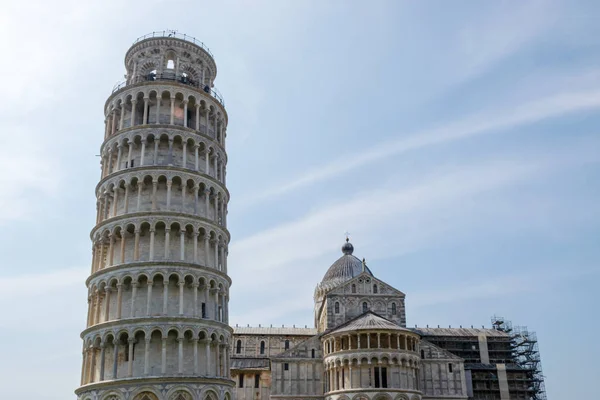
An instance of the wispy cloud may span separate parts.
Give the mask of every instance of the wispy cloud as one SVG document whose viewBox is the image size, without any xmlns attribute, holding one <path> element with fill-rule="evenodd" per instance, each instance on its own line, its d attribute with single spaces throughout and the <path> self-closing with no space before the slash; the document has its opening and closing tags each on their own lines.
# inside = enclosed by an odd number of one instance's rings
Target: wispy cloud
<svg viewBox="0 0 600 400">
<path fill-rule="evenodd" d="M 419 177 L 418 184 L 398 188 L 393 184 L 375 191 L 359 193 L 353 198 L 341 200 L 309 213 L 294 221 L 281 224 L 232 243 L 229 261 L 234 282 L 245 282 L 235 290 L 238 295 L 261 299 L 258 304 L 271 304 L 255 311 L 278 319 L 303 304 L 308 310 L 314 286 L 332 260 L 332 251 L 338 244 L 341 229 L 351 226 L 360 244 L 360 257 L 373 255 L 372 262 L 380 253 L 389 258 L 446 243 L 463 240 L 475 231 L 493 225 L 502 231 L 504 225 L 526 224 L 521 229 L 536 230 L 535 221 L 528 221 L 522 217 L 537 208 L 536 202 L 528 203 L 533 208 L 496 216 L 491 208 L 499 193 L 508 194 L 512 185 L 530 181 L 548 173 L 578 165 L 587 160 L 600 161 L 592 149 L 599 143 L 581 143 L 569 148 L 561 148 L 544 155 L 528 154 L 520 157 L 459 166 Z M 277 293 L 281 281 L 295 281 L 295 291 Z M 280 295 L 285 296 L 287 303 L 272 303 L 268 299 Z M 311 281 L 300 279 L 298 275 L 314 277 Z M 258 287 L 269 287 L 270 294 L 265 293 Z"/>
<path fill-rule="evenodd" d="M 9 189 L 0 191 L 0 224 L 30 218 L 38 213 L 42 202 L 47 202 L 53 199 L 64 179 L 64 172 L 61 165 L 61 149 L 57 142 L 64 140 L 64 136 L 52 130 L 65 128 L 63 124 L 68 118 L 74 121 L 81 112 L 81 104 L 71 104 L 64 94 L 76 90 L 78 83 L 74 77 L 81 69 L 83 59 L 76 49 L 84 46 L 89 49 L 97 46 L 101 35 L 86 35 L 85 44 L 80 34 L 73 35 L 71 30 L 76 27 L 80 31 L 88 26 L 90 19 L 103 18 L 114 9 L 115 1 L 81 3 L 73 0 L 60 0 L 53 2 L 33 0 L 25 8 L 14 2 L 3 2 L 3 12 L 0 16 L 0 52 L 7 55 L 6 61 L 0 67 L 0 73 L 4 77 L 3 94 L 0 98 L 0 117 L 3 125 L 0 134 L 0 168 L 3 172 L 0 178 L 0 185 Z M 97 52 L 89 51 L 88 60 Z M 48 30 L 48 23 L 51 19 L 53 28 Z M 86 96 L 90 94 L 78 92 L 78 96 Z M 64 11 L 56 14 L 57 8 Z"/>
<path fill-rule="evenodd" d="M 34 295 L 40 295 L 55 290 L 75 285 L 82 285 L 89 274 L 89 269 L 85 268 L 68 268 L 46 272 L 16 275 L 12 276 L 0 276 L 0 299 L 13 298 L 17 295 L 21 296 L 29 294 Z"/>
<path fill-rule="evenodd" d="M 443 304 L 484 299 L 498 298 L 521 293 L 530 293 L 534 291 L 542 291 L 559 284 L 563 284 L 568 280 L 587 276 L 600 274 L 600 266 L 589 268 L 584 267 L 576 268 L 557 268 L 527 271 L 526 265 L 519 274 L 488 277 L 484 280 L 458 282 L 450 288 L 446 287 L 412 292 L 409 298 L 410 306 L 416 308 L 423 308 Z"/>
<path fill-rule="evenodd" d="M 459 83 L 476 77 L 503 60 L 519 52 L 544 36 L 555 22 L 557 17 L 560 13 L 556 4 L 549 6 L 547 2 L 539 1 L 530 1 L 523 3 L 511 4 L 508 8 L 506 3 L 500 3 L 493 6 L 500 9 L 468 24 L 463 24 L 457 33 L 457 45 L 453 49 L 455 58 L 459 60 L 460 70 L 456 72 L 456 77 L 452 83 Z"/>
<path fill-rule="evenodd" d="M 460 140 L 479 135 L 495 133 L 502 130 L 539 122 L 571 113 L 578 112 L 600 108 L 600 89 L 560 93 L 553 96 L 521 104 L 491 113 L 483 113 L 452 123 L 447 124 L 442 127 L 405 136 L 397 140 L 379 144 L 355 154 L 346 155 L 324 165 L 318 167 L 288 182 L 267 188 L 245 198 L 238 203 L 242 206 L 255 204 L 268 199 L 273 199 L 291 192 L 314 184 L 319 182 L 326 181 L 358 168 L 374 162 L 406 152 Z"/>
<path fill-rule="evenodd" d="M 260 261 L 253 265 L 258 269 L 267 269 L 298 258 L 310 258 L 328 251 L 330 239 L 339 237 L 339 229 L 350 222 L 356 231 L 368 231 L 398 215 L 410 212 L 413 217 L 416 210 L 425 210 L 458 198 L 513 182 L 530 174 L 534 170 L 534 165 L 518 165 L 508 162 L 465 167 L 450 173 L 429 177 L 415 186 L 402 188 L 389 187 L 360 194 L 355 198 L 336 203 L 310 213 L 295 221 L 283 224 L 232 243 L 232 253 L 241 255 L 254 254 Z M 303 252 L 290 252 L 285 243 L 298 243 L 298 239 L 303 241 Z"/>
</svg>

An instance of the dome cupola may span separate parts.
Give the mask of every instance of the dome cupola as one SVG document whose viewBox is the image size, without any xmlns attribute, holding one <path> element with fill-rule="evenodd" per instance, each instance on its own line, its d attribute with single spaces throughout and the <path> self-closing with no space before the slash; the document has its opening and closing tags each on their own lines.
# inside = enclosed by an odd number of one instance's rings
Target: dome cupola
<svg viewBox="0 0 600 400">
<path fill-rule="evenodd" d="M 371 275 L 373 275 L 363 260 L 363 261 L 353 255 L 354 247 L 352 245 L 347 237 L 346 241 L 341 248 L 343 255 L 330 266 L 321 282 L 321 285 L 328 286 L 336 286 L 357 276 L 364 271 Z"/>
</svg>

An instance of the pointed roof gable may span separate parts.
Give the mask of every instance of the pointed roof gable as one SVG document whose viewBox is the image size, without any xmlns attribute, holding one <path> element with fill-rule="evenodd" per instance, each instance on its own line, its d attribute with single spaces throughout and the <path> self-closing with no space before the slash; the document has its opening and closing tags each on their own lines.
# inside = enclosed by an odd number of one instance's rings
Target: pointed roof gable
<svg viewBox="0 0 600 400">
<path fill-rule="evenodd" d="M 319 352 L 320 348 L 320 335 L 316 335 L 307 339 L 306 339 L 295 345 L 289 349 L 275 355 L 270 358 L 274 360 L 277 359 L 282 359 L 303 358 L 301 359 L 311 358 L 312 360 L 311 354 L 307 351 L 314 349 Z"/>
<path fill-rule="evenodd" d="M 392 330 L 416 333 L 411 330 L 401 327 L 395 323 L 371 311 L 366 312 L 324 334 L 328 334 L 364 330 Z"/>
<path fill-rule="evenodd" d="M 355 277 L 343 283 L 328 291 L 327 294 L 347 294 L 350 292 L 344 292 L 344 288 L 348 287 L 350 285 L 358 283 L 359 279 L 367 277 L 371 279 L 373 283 L 378 283 L 380 291 L 377 295 L 394 295 L 403 297 L 407 296 L 403 292 L 395 288 L 394 287 L 370 274 L 363 272 Z M 389 289 L 392 293 L 385 293 L 385 289 Z"/>
<path fill-rule="evenodd" d="M 464 361 L 462 358 L 432 343 L 422 339 L 420 343 L 420 347 L 423 352 L 422 352 L 425 356 L 424 361 L 431 360 L 450 359 L 454 359 L 458 361 Z"/>
</svg>

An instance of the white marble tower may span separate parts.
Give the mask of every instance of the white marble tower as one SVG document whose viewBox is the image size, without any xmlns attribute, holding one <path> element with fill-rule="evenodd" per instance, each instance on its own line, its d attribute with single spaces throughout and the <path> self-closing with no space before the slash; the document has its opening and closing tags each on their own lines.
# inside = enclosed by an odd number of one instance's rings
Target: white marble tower
<svg viewBox="0 0 600 400">
<path fill-rule="evenodd" d="M 233 331 L 228 324 L 228 303 L 231 280 L 227 274 L 227 250 L 230 237 L 227 227 L 227 205 L 230 197 L 225 184 L 227 157 L 225 148 L 227 117 L 222 98 L 213 86 L 217 70 L 212 54 L 204 44 L 189 36 L 166 30 L 138 38 L 125 54 L 126 81 L 116 86 L 105 104 L 105 131 L 101 151 L 101 178 L 96 187 L 97 205 L 97 222 L 91 233 L 93 248 L 92 272 L 87 280 L 89 308 L 86 327 L 81 335 L 84 344 L 81 385 L 76 391 L 79 400 L 230 400 L 233 386 L 229 372 L 229 345 Z"/>
</svg>

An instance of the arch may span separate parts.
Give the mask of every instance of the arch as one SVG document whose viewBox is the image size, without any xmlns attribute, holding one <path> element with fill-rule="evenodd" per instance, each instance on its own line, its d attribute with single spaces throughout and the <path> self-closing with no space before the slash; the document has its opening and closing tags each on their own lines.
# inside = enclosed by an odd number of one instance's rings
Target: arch
<svg viewBox="0 0 600 400">
<path fill-rule="evenodd" d="M 210 389 L 205 392 L 203 400 L 218 400 L 218 396 L 216 392 L 214 390 Z"/>
<path fill-rule="evenodd" d="M 287 338 L 284 343 L 284 347 L 286 351 L 287 350 L 290 348 L 290 342 Z"/>
<path fill-rule="evenodd" d="M 157 67 L 156 63 L 152 61 L 149 61 L 142 65 L 141 69 L 140 67 L 140 72 L 142 76 L 146 77 L 147 80 L 154 80 L 154 77 L 150 78 L 149 74 L 150 75 L 153 71 L 155 76 Z"/>
<path fill-rule="evenodd" d="M 236 354 L 241 354 L 242 345 L 242 341 L 238 339 L 236 343 Z"/>
<path fill-rule="evenodd" d="M 335 302 L 334 307 L 334 312 L 335 314 L 339 314 L 340 312 L 340 304 L 339 302 Z"/>
<path fill-rule="evenodd" d="M 198 80 L 198 74 L 196 70 L 191 66 L 188 64 L 186 64 L 182 66 L 181 65 L 180 69 L 183 75 L 185 73 L 193 82 L 190 83 L 196 83 Z"/>
<path fill-rule="evenodd" d="M 377 393 L 373 398 L 373 400 L 392 400 L 390 395 L 386 393 Z"/>
<path fill-rule="evenodd" d="M 145 389 L 144 391 L 138 394 L 134 397 L 133 396 L 133 400 L 159 400 L 157 395 L 152 391 Z"/>
<path fill-rule="evenodd" d="M 175 51 L 176 50 L 170 49 L 165 52 L 165 58 L 164 56 L 165 63 L 163 67 L 164 68 L 168 70 L 172 70 L 175 69 L 175 60 L 177 59 L 177 55 Z"/>
<path fill-rule="evenodd" d="M 170 390 L 170 392 L 167 396 L 167 400 L 193 400 L 193 396 L 187 388 L 180 387 L 176 387 L 176 388 Z"/>
<path fill-rule="evenodd" d="M 377 284 L 373 284 L 373 293 L 376 294 L 378 293 L 378 288 Z"/>
<path fill-rule="evenodd" d="M 391 305 L 391 307 L 392 315 L 396 315 L 397 313 L 397 307 L 395 302 L 394 301 Z"/>
<path fill-rule="evenodd" d="M 265 354 L 265 341 L 263 340 L 261 340 L 260 345 L 260 354 L 263 355 Z"/>
<path fill-rule="evenodd" d="M 351 289 L 351 291 L 354 295 L 356 292 L 356 284 L 352 284 Z"/>
<path fill-rule="evenodd" d="M 368 303 L 365 301 L 363 301 L 362 306 L 362 311 L 363 313 L 367 312 L 369 308 L 368 307 Z"/>
<path fill-rule="evenodd" d="M 100 399 L 103 400 L 122 400 L 123 398 L 122 394 L 114 391 L 110 391 L 102 396 Z"/>
</svg>

